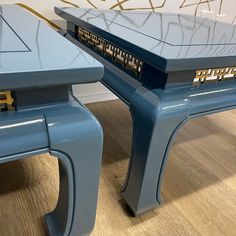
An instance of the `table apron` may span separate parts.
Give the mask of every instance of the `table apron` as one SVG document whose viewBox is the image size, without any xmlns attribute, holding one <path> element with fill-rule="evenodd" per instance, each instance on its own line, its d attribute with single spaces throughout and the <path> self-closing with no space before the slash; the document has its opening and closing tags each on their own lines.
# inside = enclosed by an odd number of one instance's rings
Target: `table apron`
<svg viewBox="0 0 236 236">
<path fill-rule="evenodd" d="M 1 139 L 0 150 L 1 155 L 0 159 L 3 159 L 8 156 L 18 153 L 22 153 L 45 148 L 49 147 L 48 135 L 46 126 L 44 116 L 43 114 L 31 114 L 22 112 L 18 112 L 12 111 L 14 112 L 2 112 L 0 119 L 0 141 Z"/>
</svg>

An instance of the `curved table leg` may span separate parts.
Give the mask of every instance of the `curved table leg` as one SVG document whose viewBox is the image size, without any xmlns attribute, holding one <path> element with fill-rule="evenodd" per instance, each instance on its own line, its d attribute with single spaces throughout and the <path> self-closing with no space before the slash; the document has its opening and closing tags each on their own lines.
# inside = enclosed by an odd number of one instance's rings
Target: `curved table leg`
<svg viewBox="0 0 236 236">
<path fill-rule="evenodd" d="M 135 215 L 142 213 L 159 205 L 161 201 L 160 191 L 162 175 L 164 171 L 164 167 L 173 138 L 178 129 L 188 117 L 188 100 L 185 94 L 179 95 L 171 95 L 171 98 L 163 94 L 158 96 L 151 91 L 141 87 L 135 92 L 130 105 L 130 110 L 133 120 L 133 136 L 132 155 L 130 160 L 128 173 L 121 193 L 127 203 Z"/>
<path fill-rule="evenodd" d="M 99 124 L 93 116 L 83 107 L 69 107 L 71 108 L 46 113 L 45 117 L 48 129 L 50 149 L 51 154 L 59 158 L 60 178 L 60 191 L 57 205 L 54 211 L 45 217 L 50 235 L 68 235 L 75 236 L 88 235 L 92 230 L 94 226 L 96 212 L 99 178 L 102 154 L 102 130 Z"/>
</svg>

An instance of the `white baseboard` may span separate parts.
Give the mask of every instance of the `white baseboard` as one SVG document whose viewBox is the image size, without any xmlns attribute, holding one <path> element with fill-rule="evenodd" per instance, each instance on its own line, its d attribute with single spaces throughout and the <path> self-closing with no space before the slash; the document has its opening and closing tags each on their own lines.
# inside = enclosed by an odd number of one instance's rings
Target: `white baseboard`
<svg viewBox="0 0 236 236">
<path fill-rule="evenodd" d="M 73 92 L 76 97 L 84 104 L 89 103 L 99 102 L 111 100 L 118 99 L 116 95 L 113 94 L 113 93 L 100 83 L 91 83 L 93 84 L 89 84 L 75 85 L 73 87 Z"/>
</svg>

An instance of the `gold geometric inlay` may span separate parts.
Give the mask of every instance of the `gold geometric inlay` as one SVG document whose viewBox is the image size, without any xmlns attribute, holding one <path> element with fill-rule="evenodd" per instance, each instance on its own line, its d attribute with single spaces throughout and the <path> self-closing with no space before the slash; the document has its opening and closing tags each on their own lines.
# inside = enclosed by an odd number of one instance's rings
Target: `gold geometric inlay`
<svg viewBox="0 0 236 236">
<path fill-rule="evenodd" d="M 14 99 L 12 98 L 11 91 L 1 91 L 0 94 L 0 112 L 3 111 L 8 111 L 15 110 L 15 108 L 13 104 L 14 103 Z"/>
<path fill-rule="evenodd" d="M 93 47 L 94 51 L 98 51 L 112 59 L 113 63 L 118 63 L 122 65 L 124 69 L 133 71 L 137 77 L 141 73 L 143 66 L 143 62 L 124 50 L 107 41 L 100 37 L 96 35 L 81 27 L 77 27 L 76 32 L 76 34 L 81 41 L 88 44 Z"/>
<path fill-rule="evenodd" d="M 208 82 L 216 82 L 224 80 L 232 79 L 236 78 L 236 67 L 227 67 L 223 68 L 206 69 L 202 70 L 196 70 L 196 75 L 193 81 L 193 85 L 196 85 Z"/>
</svg>

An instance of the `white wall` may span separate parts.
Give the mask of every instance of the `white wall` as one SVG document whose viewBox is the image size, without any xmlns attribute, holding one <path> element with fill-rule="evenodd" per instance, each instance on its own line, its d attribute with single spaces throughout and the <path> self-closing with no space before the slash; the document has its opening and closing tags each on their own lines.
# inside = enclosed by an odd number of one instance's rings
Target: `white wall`
<svg viewBox="0 0 236 236">
<path fill-rule="evenodd" d="M 54 6 L 72 6 L 91 8 L 102 8 L 120 10 L 141 10 L 161 12 L 174 12 L 197 15 L 230 23 L 236 24 L 236 0 L 122 0 L 53 0 L 45 0 L 41 1 L 37 0 L 20 0 L 16 1 L 12 0 L 0 0 L 0 4 L 7 4 L 22 3 L 29 7 L 63 27 L 65 26 L 59 17 L 54 14 L 53 9 Z M 81 101 L 86 103 L 91 102 L 108 100 L 117 98 L 101 84 L 97 83 L 95 84 L 75 86 L 74 89 L 75 94 L 79 97 Z"/>
</svg>

